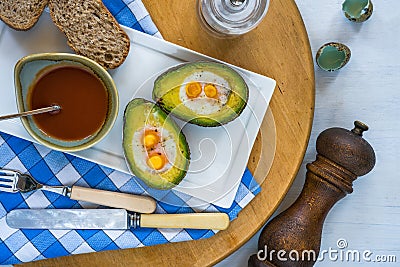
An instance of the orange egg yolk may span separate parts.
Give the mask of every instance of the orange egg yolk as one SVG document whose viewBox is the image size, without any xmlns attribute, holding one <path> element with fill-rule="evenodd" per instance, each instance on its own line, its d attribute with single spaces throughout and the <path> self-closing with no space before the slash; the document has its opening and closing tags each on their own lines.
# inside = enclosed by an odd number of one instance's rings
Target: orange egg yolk
<svg viewBox="0 0 400 267">
<path fill-rule="evenodd" d="M 144 146 L 148 149 L 152 148 L 158 144 L 160 140 L 159 136 L 156 132 L 152 131 L 146 131 L 144 135 L 143 140 Z"/>
<path fill-rule="evenodd" d="M 191 82 L 187 84 L 185 88 L 187 96 L 190 98 L 194 98 L 199 96 L 201 94 L 202 88 L 199 82 Z"/>
<path fill-rule="evenodd" d="M 214 85 L 210 84 L 208 84 L 204 87 L 204 91 L 207 97 L 211 98 L 215 98 L 216 97 L 218 93 L 217 89 Z"/>
<path fill-rule="evenodd" d="M 148 165 L 152 168 L 156 170 L 158 170 L 162 169 L 165 165 L 166 161 L 164 156 L 161 154 L 156 154 L 149 156 L 148 161 Z"/>
</svg>

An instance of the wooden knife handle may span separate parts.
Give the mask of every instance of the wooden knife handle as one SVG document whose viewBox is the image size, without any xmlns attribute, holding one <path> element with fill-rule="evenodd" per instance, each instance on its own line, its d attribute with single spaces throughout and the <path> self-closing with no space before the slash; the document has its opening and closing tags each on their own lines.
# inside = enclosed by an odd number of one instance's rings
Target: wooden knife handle
<svg viewBox="0 0 400 267">
<path fill-rule="evenodd" d="M 156 202 L 152 197 L 131 194 L 101 190 L 96 189 L 73 186 L 71 192 L 70 198 L 76 200 L 85 201 L 106 206 L 111 207 L 118 208 L 122 208 L 127 210 L 136 212 L 141 213 L 153 213 L 156 208 Z"/>
<path fill-rule="evenodd" d="M 201 229 L 207 229 L 222 230 L 226 229 L 229 225 L 229 216 L 225 213 L 190 213 L 188 214 L 142 214 L 140 217 L 140 227 L 159 228 L 178 228 Z"/>
</svg>

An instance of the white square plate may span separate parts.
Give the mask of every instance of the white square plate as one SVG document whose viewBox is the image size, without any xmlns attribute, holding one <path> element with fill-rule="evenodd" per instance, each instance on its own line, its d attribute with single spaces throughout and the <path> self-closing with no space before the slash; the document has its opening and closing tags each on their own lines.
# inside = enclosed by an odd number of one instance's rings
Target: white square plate
<svg viewBox="0 0 400 267">
<path fill-rule="evenodd" d="M 248 105 L 238 119 L 222 127 L 208 128 L 187 124 L 182 128 L 189 144 L 192 158 L 188 173 L 184 179 L 174 190 L 179 191 L 224 208 L 228 208 L 232 204 L 250 155 L 251 150 L 271 97 L 275 87 L 275 81 L 266 77 L 237 67 L 231 66 L 239 72 L 248 84 L 250 90 Z M 124 172 L 129 172 L 123 155 L 122 142 L 123 113 L 126 105 L 132 98 L 139 97 L 151 100 L 151 95 L 153 83 L 157 76 L 167 69 L 180 63 L 204 60 L 220 61 L 168 42 L 128 28 L 124 28 L 131 40 L 131 46 L 129 54 L 122 66 L 115 70 L 110 71 L 119 91 L 120 107 L 118 118 L 109 135 L 92 148 L 72 154 Z M 18 32 L 0 24 L 0 83 L 2 87 L 2 95 L 0 99 L 0 114 L 8 114 L 17 112 L 13 76 L 14 66 L 19 59 L 29 54 L 43 52 L 72 52 L 66 43 L 66 38 L 53 24 L 48 13 L 45 12 L 33 29 L 26 32 Z M 19 119 L 0 122 L 0 130 L 28 140 L 34 141 L 24 128 Z M 178 124 L 184 126 L 183 122 L 177 120 Z"/>
</svg>

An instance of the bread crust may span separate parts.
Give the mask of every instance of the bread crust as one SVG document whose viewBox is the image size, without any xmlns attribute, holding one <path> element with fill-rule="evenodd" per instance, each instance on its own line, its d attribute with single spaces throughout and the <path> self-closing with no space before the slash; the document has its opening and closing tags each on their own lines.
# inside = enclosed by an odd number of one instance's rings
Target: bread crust
<svg viewBox="0 0 400 267">
<path fill-rule="evenodd" d="M 103 4 L 100 0 L 49 0 L 50 15 L 55 24 L 66 36 L 68 40 L 68 45 L 78 54 L 83 55 L 94 60 L 104 67 L 111 69 L 115 68 L 121 65 L 128 55 L 130 47 L 130 41 L 128 36 L 123 30 L 113 16 Z"/>
<path fill-rule="evenodd" d="M 48 0 L 0 0 L 0 19 L 6 24 L 10 27 L 16 30 L 26 31 L 33 27 L 37 22 L 44 9 L 48 2 Z"/>
</svg>

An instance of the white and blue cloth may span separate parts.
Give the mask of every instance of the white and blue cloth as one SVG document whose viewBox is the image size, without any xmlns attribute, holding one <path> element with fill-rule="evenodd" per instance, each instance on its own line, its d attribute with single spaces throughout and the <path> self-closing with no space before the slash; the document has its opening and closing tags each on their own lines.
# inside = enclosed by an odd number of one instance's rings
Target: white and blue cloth
<svg viewBox="0 0 400 267">
<path fill-rule="evenodd" d="M 189 241 L 213 236 L 217 232 L 210 230 L 178 229 L 159 229 L 141 228 L 129 230 L 19 230 L 8 227 L 5 219 L 7 212 L 16 209 L 39 208 L 95 208 L 99 206 L 84 202 L 75 201 L 68 198 L 51 192 L 41 191 L 34 191 L 26 194 L 0 192 L 0 265 L 18 263 L 82 253 L 147 246 L 171 242 Z M 193 203 L 199 204 L 201 201 L 184 194 L 169 190 L 165 191 L 150 189 L 133 176 L 91 162 L 68 154 L 52 150 L 48 148 L 5 133 L 0 132 L 0 167 L 14 169 L 29 173 L 41 183 L 49 185 L 76 185 L 107 190 L 138 194 L 148 193 L 163 201 L 158 201 L 156 213 L 182 213 L 206 211 L 211 212 L 227 212 L 231 220 L 235 219 L 237 215 L 254 197 L 260 190 L 259 186 L 247 169 L 244 174 L 233 204 L 230 208 L 225 209 L 206 203 L 193 209 Z M 154 36 L 161 37 L 143 4 L 140 0 L 102 0 L 119 23 Z"/>
</svg>

